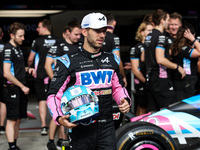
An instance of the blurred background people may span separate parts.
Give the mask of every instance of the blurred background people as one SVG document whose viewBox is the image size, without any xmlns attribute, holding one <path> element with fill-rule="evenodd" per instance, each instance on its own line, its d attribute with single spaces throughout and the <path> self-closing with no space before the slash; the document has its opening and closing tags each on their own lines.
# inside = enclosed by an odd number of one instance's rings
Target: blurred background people
<svg viewBox="0 0 200 150">
<path fill-rule="evenodd" d="M 26 95 L 29 93 L 30 89 L 25 85 L 26 83 L 26 71 L 30 74 L 35 75 L 35 70 L 32 68 L 25 67 L 24 63 L 24 59 L 22 51 L 19 46 L 23 44 L 25 32 L 25 25 L 21 23 L 17 22 L 14 22 L 14 23 L 10 25 L 9 30 L 10 40 L 5 46 L 3 52 L 4 52 L 3 71 L 4 76 L 6 80 L 6 83 L 4 89 L 7 113 L 6 134 L 10 150 L 20 150 L 17 145 L 17 141 L 20 122 L 22 118 L 26 118 L 27 116 L 27 99 Z"/>
<path fill-rule="evenodd" d="M 45 68 L 47 73 L 51 80 L 53 76 L 53 69 L 54 69 L 51 65 L 56 66 L 56 60 L 61 56 L 68 53 L 76 51 L 80 45 L 82 45 L 83 44 L 79 42 L 79 40 L 81 36 L 81 26 L 79 21 L 75 20 L 73 21 L 71 21 L 65 26 L 63 34 L 63 40 L 59 41 L 53 46 L 52 45 L 50 49 L 48 52 L 46 57 Z M 53 120 L 52 118 L 49 125 L 49 140 L 47 144 L 47 149 L 50 150 L 54 150 L 56 146 L 55 145 L 54 140 L 57 128 L 58 127 Z M 60 148 L 61 148 L 62 142 L 66 140 L 68 140 L 68 136 L 65 133 L 65 131 L 64 126 L 59 126 L 59 139 L 57 142 L 57 147 Z"/>
<path fill-rule="evenodd" d="M 195 85 L 197 81 L 198 76 L 197 75 L 197 65 L 198 59 L 200 56 L 200 43 L 195 38 L 195 30 L 193 26 L 191 25 L 187 25 L 185 26 L 180 28 L 178 32 L 175 40 L 171 48 L 171 53 L 172 61 L 182 67 L 183 67 L 186 73 L 186 76 L 182 79 L 180 74 L 177 71 L 173 70 L 172 73 L 172 77 L 175 93 L 176 91 L 176 96 L 178 101 L 188 98 L 195 95 Z"/>
<path fill-rule="evenodd" d="M 5 127 L 6 111 L 6 106 L 4 98 L 4 91 L 3 93 L 5 78 L 4 80 L 3 73 L 3 56 L 4 58 L 3 53 L 4 46 L 5 44 L 3 40 L 2 40 L 4 33 L 3 34 L 3 30 L 0 26 L 0 134 L 5 134 Z"/>
<path fill-rule="evenodd" d="M 136 115 L 141 115 L 147 112 L 147 97 L 145 91 L 146 74 L 144 60 L 145 62 L 144 50 L 145 50 L 144 46 L 144 42 L 145 38 L 153 28 L 153 25 L 149 22 L 142 22 L 138 28 L 136 34 L 135 40 L 139 42 L 135 45 L 135 46 L 131 48 L 130 53 L 130 57 L 132 69 L 132 71 L 135 77 L 134 80 L 135 88 L 136 92 L 134 95 L 134 101 L 136 108 Z"/>
<path fill-rule="evenodd" d="M 32 66 L 35 60 L 34 65 L 36 72 L 34 83 L 36 93 L 38 101 L 39 101 L 39 113 L 41 121 L 41 135 L 47 135 L 48 133 L 48 129 L 46 120 L 47 112 L 46 99 L 47 89 L 48 91 L 49 78 L 47 74 L 44 65 L 45 67 L 45 62 L 47 53 L 51 46 L 55 44 L 58 39 L 58 38 L 52 35 L 51 36 L 52 27 L 51 23 L 48 19 L 44 19 L 38 23 L 38 26 L 37 31 L 40 37 L 37 38 L 33 41 L 31 51 L 28 58 L 28 66 Z"/>
<path fill-rule="evenodd" d="M 176 98 L 175 95 L 172 82 L 169 75 L 168 69 L 176 69 L 181 73 L 182 77 L 182 79 L 185 75 L 185 70 L 180 66 L 172 62 L 166 57 L 166 53 L 169 53 L 166 49 L 167 42 L 166 37 L 163 33 L 168 27 L 169 15 L 167 12 L 161 9 L 157 9 L 153 14 L 152 16 L 152 20 L 155 26 L 153 30 L 147 36 L 145 40 L 145 64 L 147 77 L 148 91 L 147 89 L 148 97 L 148 111 L 157 111 L 164 107 L 166 107 L 170 104 L 174 102 Z"/>
</svg>

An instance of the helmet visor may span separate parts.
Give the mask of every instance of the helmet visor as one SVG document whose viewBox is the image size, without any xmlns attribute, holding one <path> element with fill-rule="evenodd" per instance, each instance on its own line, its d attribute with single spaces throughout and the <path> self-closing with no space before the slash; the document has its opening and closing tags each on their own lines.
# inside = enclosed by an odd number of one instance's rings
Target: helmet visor
<svg viewBox="0 0 200 150">
<path fill-rule="evenodd" d="M 91 102 L 94 102 L 94 98 L 93 100 L 92 96 L 88 95 L 82 95 L 80 96 L 79 96 L 73 99 L 68 102 L 68 106 L 72 109 L 74 109 L 75 108 L 83 105 Z"/>
</svg>

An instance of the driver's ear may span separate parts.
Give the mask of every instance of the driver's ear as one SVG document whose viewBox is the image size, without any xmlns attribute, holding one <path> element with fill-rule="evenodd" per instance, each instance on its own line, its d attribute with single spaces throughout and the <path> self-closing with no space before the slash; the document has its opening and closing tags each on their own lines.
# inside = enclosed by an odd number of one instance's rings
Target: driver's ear
<svg viewBox="0 0 200 150">
<path fill-rule="evenodd" d="M 83 30 L 82 28 L 82 33 L 85 38 L 87 35 L 88 30 L 84 28 Z"/>
</svg>

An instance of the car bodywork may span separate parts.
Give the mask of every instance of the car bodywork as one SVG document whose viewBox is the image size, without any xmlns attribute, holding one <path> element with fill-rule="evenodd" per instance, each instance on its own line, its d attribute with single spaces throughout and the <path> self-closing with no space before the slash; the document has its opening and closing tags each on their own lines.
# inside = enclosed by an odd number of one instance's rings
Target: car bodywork
<svg viewBox="0 0 200 150">
<path fill-rule="evenodd" d="M 200 95 L 199 95 L 185 99 L 157 112 L 153 113 L 149 113 L 141 116 L 135 117 L 131 119 L 131 122 L 140 121 L 148 122 L 156 125 L 165 130 L 176 142 L 179 149 L 191 147 L 195 148 L 200 147 L 200 99 Z"/>
</svg>

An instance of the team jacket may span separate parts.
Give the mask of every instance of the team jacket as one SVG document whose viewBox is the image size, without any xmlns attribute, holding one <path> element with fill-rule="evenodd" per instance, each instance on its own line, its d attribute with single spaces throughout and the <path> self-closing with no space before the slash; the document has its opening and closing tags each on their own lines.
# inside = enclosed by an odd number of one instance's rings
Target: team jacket
<svg viewBox="0 0 200 150">
<path fill-rule="evenodd" d="M 128 95 L 127 90 L 123 86 L 123 82 L 119 74 L 119 68 L 120 58 L 116 55 L 112 53 L 101 51 L 95 54 L 89 53 L 85 50 L 80 48 L 76 52 L 64 55 L 57 60 L 57 64 L 54 71 L 54 76 L 51 81 L 50 87 L 48 93 L 47 104 L 54 121 L 58 124 L 57 120 L 56 120 L 58 116 L 63 116 L 60 105 L 61 105 L 61 98 L 65 90 L 69 87 L 73 85 L 83 85 L 89 88 L 98 96 L 99 100 L 99 117 L 103 120 L 108 120 L 112 119 L 112 96 L 119 106 L 121 98 L 126 98 L 130 103 L 130 99 Z"/>
</svg>

